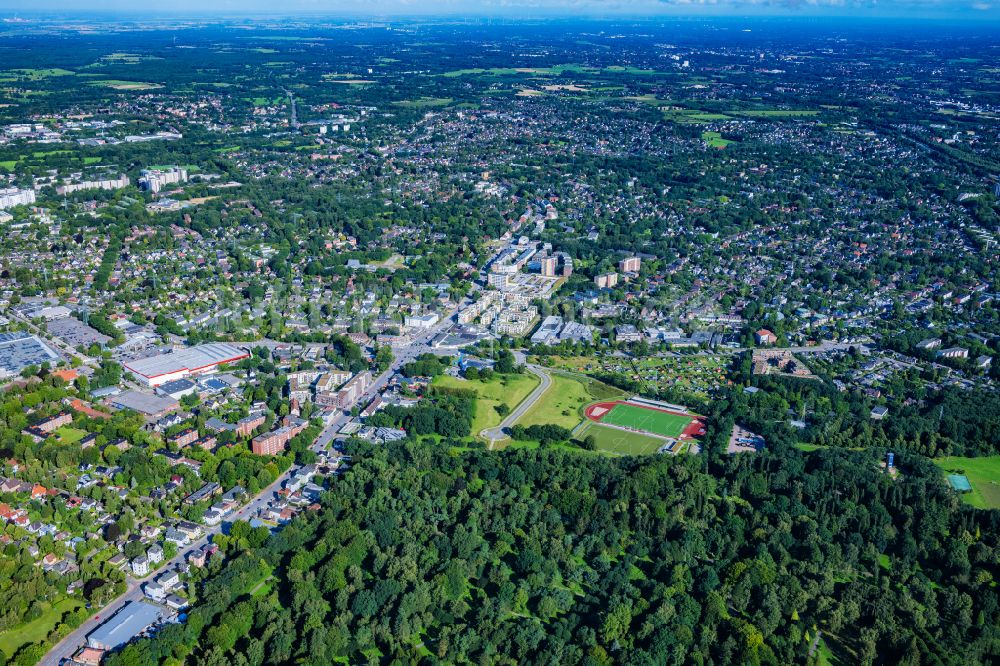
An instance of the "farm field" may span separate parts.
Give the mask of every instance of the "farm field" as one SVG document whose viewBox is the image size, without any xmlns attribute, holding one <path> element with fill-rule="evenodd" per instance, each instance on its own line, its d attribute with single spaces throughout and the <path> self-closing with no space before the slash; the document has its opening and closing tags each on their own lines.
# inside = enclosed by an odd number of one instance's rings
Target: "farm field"
<svg viewBox="0 0 1000 666">
<path fill-rule="evenodd" d="M 702 139 L 706 142 L 709 147 L 723 149 L 725 148 L 733 142 L 729 140 L 723 139 L 719 132 L 709 131 L 702 132 Z"/>
<path fill-rule="evenodd" d="M 114 80 L 100 80 L 91 82 L 91 85 L 105 87 L 117 90 L 126 90 L 131 91 L 148 90 L 162 88 L 162 85 L 155 83 L 136 81 Z"/>
<path fill-rule="evenodd" d="M 471 432 L 476 435 L 483 430 L 499 425 L 503 419 L 494 408 L 504 402 L 512 409 L 527 397 L 539 382 L 538 378 L 529 373 L 519 375 L 495 376 L 488 381 L 478 380 L 467 380 L 446 375 L 435 378 L 433 384 L 437 386 L 477 391 L 477 398 Z"/>
<path fill-rule="evenodd" d="M 397 106 L 417 109 L 426 108 L 432 108 L 446 106 L 453 102 L 453 98 L 441 98 L 424 97 L 414 100 L 392 102 Z"/>
<path fill-rule="evenodd" d="M 1000 456 L 974 457 L 965 457 L 949 456 L 934 459 L 933 462 L 947 474 L 961 474 L 967 477 L 972 486 L 972 491 L 961 495 L 963 501 L 974 507 L 986 509 L 1000 509 Z"/>
<path fill-rule="evenodd" d="M 2 74 L 11 74 L 18 78 L 23 78 L 32 81 L 36 81 L 52 77 L 73 76 L 77 72 L 61 68 L 55 67 L 53 68 L 34 69 L 32 68 L 22 68 L 11 70 Z"/>
</svg>

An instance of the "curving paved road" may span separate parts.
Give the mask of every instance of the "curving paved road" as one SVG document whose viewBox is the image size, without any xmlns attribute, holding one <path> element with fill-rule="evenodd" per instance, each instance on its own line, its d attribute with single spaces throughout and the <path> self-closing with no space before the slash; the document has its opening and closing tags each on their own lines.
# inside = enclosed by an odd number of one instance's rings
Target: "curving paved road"
<svg viewBox="0 0 1000 666">
<path fill-rule="evenodd" d="M 514 425 L 538 400 L 550 387 L 552 383 L 551 378 L 546 369 L 536 365 L 526 365 L 526 369 L 540 379 L 540 384 L 508 414 L 498 426 L 481 431 L 479 435 L 489 440 L 489 447 L 491 450 L 496 442 L 508 438 L 505 430 Z"/>
</svg>

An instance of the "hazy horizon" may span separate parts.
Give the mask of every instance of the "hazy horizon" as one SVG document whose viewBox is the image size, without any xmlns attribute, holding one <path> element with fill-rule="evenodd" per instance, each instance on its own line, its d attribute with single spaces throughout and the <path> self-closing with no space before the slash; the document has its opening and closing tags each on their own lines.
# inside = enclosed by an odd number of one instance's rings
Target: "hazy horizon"
<svg viewBox="0 0 1000 666">
<path fill-rule="evenodd" d="M 260 16 L 288 17 L 314 15 L 354 17 L 403 18 L 411 17 L 528 18 L 669 17 L 716 18 L 735 17 L 931 19 L 975 21 L 1000 19 L 1000 5 L 990 0 L 893 0 L 889 2 L 853 2 L 842 0 L 644 0 L 601 2 L 597 0 L 430 0 L 423 2 L 408 0 L 375 0 L 359 8 L 357 3 L 334 0 L 286 0 L 278 11 L 269 0 L 156 0 L 140 5 L 122 0 L 93 0 L 84 7 L 72 0 L 15 1 L 0 3 L 0 17 L 9 18 L 15 14 L 35 18 L 73 15 L 84 16 L 115 14 L 131 17 L 142 16 Z"/>
</svg>

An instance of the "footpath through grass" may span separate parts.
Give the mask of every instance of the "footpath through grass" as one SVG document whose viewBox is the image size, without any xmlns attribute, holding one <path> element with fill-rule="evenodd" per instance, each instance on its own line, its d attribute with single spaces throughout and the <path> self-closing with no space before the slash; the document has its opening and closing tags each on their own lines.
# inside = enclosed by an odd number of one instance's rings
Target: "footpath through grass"
<svg viewBox="0 0 1000 666">
<path fill-rule="evenodd" d="M 471 433 L 476 437 L 482 430 L 498 426 L 503 419 L 494 408 L 504 402 L 512 410 L 531 393 L 540 381 L 535 375 L 526 372 L 522 374 L 508 375 L 494 375 L 489 381 L 477 380 L 470 380 L 444 375 L 435 378 L 433 385 L 448 388 L 455 388 L 475 391 L 477 395 Z"/>
<path fill-rule="evenodd" d="M 977 508 L 990 509 L 1000 509 L 1000 456 L 968 457 L 948 456 L 934 459 L 933 462 L 947 474 L 961 474 L 967 477 L 973 487 L 971 492 L 962 493 L 963 501 Z"/>
<path fill-rule="evenodd" d="M 533 425 L 553 424 L 572 430 L 583 421 L 582 408 L 598 399 L 616 399 L 625 395 L 619 390 L 591 379 L 575 377 L 551 371 L 552 384 L 531 408 L 519 419 L 518 424 L 527 427 Z"/>
</svg>

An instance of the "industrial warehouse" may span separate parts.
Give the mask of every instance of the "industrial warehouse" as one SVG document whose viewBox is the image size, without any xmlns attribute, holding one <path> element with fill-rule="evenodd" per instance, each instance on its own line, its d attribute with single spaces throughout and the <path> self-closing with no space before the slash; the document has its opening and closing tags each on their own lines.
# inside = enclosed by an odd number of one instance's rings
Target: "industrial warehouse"
<svg viewBox="0 0 1000 666">
<path fill-rule="evenodd" d="M 237 361 L 250 357 L 246 351 L 228 344 L 218 343 L 208 343 L 133 361 L 126 362 L 123 368 L 135 376 L 137 380 L 150 387 L 154 387 L 196 374 L 204 374 L 216 371 L 220 365 Z"/>
</svg>

